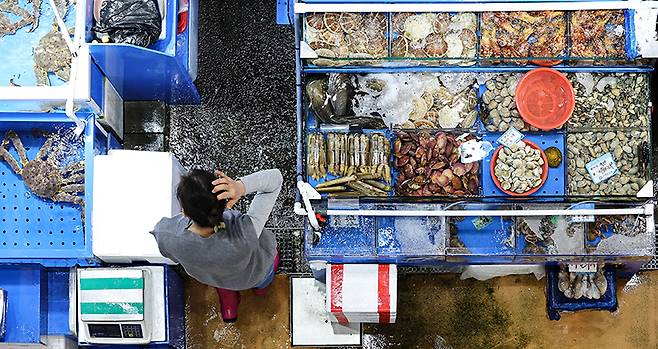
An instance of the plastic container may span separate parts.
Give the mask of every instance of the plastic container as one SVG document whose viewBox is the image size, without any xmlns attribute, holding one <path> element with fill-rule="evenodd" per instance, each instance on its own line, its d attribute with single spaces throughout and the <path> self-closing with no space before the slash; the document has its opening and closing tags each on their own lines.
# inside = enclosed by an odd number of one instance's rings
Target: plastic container
<svg viewBox="0 0 658 349">
<path fill-rule="evenodd" d="M 542 187 L 546 181 L 548 174 L 548 162 L 545 154 L 541 147 L 533 142 L 524 139 L 523 142 L 529 146 L 540 151 L 542 158 L 544 162 L 542 166 L 541 184 L 540 185 L 522 193 L 518 193 L 503 189 L 502 185 L 494 173 L 494 168 L 497 161 L 499 152 L 505 146 L 500 146 L 495 152 L 492 157 L 490 164 L 490 170 L 491 176 L 495 184 L 500 190 L 509 195 L 514 196 L 526 196 L 534 193 Z"/>
<path fill-rule="evenodd" d="M 570 117 L 575 107 L 575 93 L 569 80 L 562 74 L 554 69 L 546 68 L 539 68 L 529 72 L 522 78 L 517 86 L 515 94 L 515 101 L 520 114 L 524 121 L 540 129 L 547 131 L 561 127 Z"/>
</svg>

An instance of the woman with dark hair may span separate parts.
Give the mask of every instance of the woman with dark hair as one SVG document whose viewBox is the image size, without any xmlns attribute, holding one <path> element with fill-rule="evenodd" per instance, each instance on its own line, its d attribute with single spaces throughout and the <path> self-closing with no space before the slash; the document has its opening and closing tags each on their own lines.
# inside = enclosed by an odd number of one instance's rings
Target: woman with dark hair
<svg viewBox="0 0 658 349">
<path fill-rule="evenodd" d="M 272 281 L 279 262 L 275 237 L 272 232 L 264 228 L 279 194 L 282 183 L 282 176 L 279 170 L 273 169 L 257 172 L 241 178 L 236 181 L 218 171 L 214 174 L 203 170 L 193 170 L 182 177 L 177 189 L 177 197 L 183 209 L 182 213 L 171 218 L 164 218 L 157 224 L 152 232 L 157 242 L 162 255 L 181 265 L 190 276 L 203 283 L 216 288 L 219 296 L 222 316 L 225 322 L 233 322 L 237 320 L 237 310 L 240 299 L 237 291 L 251 289 L 258 295 L 265 295 L 267 287 Z M 248 193 L 256 193 L 246 214 L 231 209 L 240 198 Z"/>
</svg>

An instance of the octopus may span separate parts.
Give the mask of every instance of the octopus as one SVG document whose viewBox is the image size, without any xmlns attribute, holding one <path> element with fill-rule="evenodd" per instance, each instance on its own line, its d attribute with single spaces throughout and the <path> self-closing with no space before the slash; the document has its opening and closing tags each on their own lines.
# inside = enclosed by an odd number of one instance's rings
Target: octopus
<svg viewBox="0 0 658 349">
<path fill-rule="evenodd" d="M 39 22 L 41 0 L 32 0 L 32 13 L 19 5 L 18 0 L 5 0 L 0 3 L 0 38 L 6 35 L 10 35 L 15 34 L 17 30 L 30 25 L 28 32 L 32 32 L 37 29 Z M 14 16 L 19 17 L 19 20 L 14 22 L 6 15 L 8 14 Z"/>
</svg>

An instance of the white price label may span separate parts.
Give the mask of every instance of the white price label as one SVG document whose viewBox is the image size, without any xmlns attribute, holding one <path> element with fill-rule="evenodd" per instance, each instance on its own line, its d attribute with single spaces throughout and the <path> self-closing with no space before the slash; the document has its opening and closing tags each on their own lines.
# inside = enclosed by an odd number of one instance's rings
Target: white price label
<svg viewBox="0 0 658 349">
<path fill-rule="evenodd" d="M 472 222 L 476 230 L 480 230 L 493 223 L 493 218 L 489 216 L 482 216 L 472 219 Z"/>
<path fill-rule="evenodd" d="M 591 161 L 586 164 L 586 168 L 593 182 L 597 184 L 617 174 L 618 174 L 618 169 L 613 157 L 611 153 L 607 153 Z"/>
<path fill-rule="evenodd" d="M 598 267 L 597 263 L 579 263 L 577 264 L 568 264 L 568 266 L 569 272 L 584 273 L 593 273 L 597 272 Z"/>
<path fill-rule="evenodd" d="M 474 139 L 468 141 L 461 144 L 459 149 L 460 153 L 460 159 L 462 163 L 468 163 L 475 162 L 481 160 L 489 154 L 493 150 L 493 146 L 489 142 L 483 141 L 480 142 Z"/>
<path fill-rule="evenodd" d="M 503 145 L 509 148 L 511 145 L 516 144 L 524 138 L 524 135 L 516 129 L 514 127 L 510 126 L 508 130 L 500 136 L 497 140 L 498 143 Z"/>
</svg>

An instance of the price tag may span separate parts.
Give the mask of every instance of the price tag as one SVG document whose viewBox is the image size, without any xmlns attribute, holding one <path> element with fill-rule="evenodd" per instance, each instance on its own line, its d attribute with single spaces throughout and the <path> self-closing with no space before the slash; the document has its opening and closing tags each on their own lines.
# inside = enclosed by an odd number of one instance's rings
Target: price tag
<svg viewBox="0 0 658 349">
<path fill-rule="evenodd" d="M 569 272 L 584 273 L 593 273 L 597 272 L 598 267 L 597 263 L 579 263 L 577 264 L 568 264 L 568 266 Z"/>
<path fill-rule="evenodd" d="M 493 218 L 488 216 L 481 216 L 473 219 L 472 218 L 472 223 L 476 229 L 476 230 L 480 230 L 493 223 Z"/>
<path fill-rule="evenodd" d="M 616 164 L 611 153 L 607 153 L 591 161 L 586 164 L 586 168 L 593 182 L 597 184 L 617 174 L 618 174 L 618 169 Z"/>
<path fill-rule="evenodd" d="M 475 162 L 481 160 L 489 154 L 493 149 L 493 147 L 490 142 L 482 141 L 478 141 L 473 139 L 468 141 L 461 144 L 459 149 L 460 155 L 460 159 L 462 163 L 468 163 Z"/>
<path fill-rule="evenodd" d="M 595 222 L 595 217 L 592 215 L 577 215 L 575 216 L 571 216 L 571 222 L 574 223 Z M 594 204 L 592 203 L 588 203 L 586 204 L 579 204 L 572 206 L 571 210 L 572 209 L 576 210 L 581 209 L 594 209 Z"/>
<path fill-rule="evenodd" d="M 510 126 L 508 130 L 502 135 L 497 139 L 497 142 L 509 148 L 511 145 L 516 144 L 524 138 L 524 135 L 516 129 L 514 127 Z"/>
</svg>

